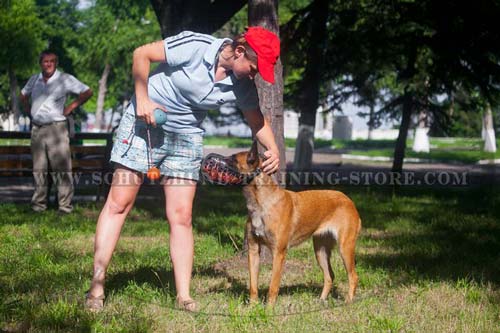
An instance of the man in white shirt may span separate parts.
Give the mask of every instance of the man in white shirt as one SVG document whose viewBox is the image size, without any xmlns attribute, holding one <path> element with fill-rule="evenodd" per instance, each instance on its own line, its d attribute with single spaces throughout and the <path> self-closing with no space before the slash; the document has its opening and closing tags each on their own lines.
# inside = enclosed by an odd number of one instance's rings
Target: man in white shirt
<svg viewBox="0 0 500 333">
<path fill-rule="evenodd" d="M 85 102 L 92 96 L 92 92 L 87 85 L 83 84 L 71 75 L 57 71 L 57 65 L 58 59 L 56 54 L 50 51 L 43 51 L 40 56 L 41 73 L 33 75 L 22 90 L 20 96 L 26 112 L 31 114 L 32 121 L 31 148 L 33 160 L 33 172 L 35 184 L 35 191 L 32 198 L 32 209 L 38 212 L 43 211 L 47 208 L 48 196 L 48 170 L 51 169 L 54 181 L 58 189 L 59 213 L 69 213 L 73 210 L 72 203 L 73 191 L 71 159 L 68 130 L 66 118 L 72 111 Z M 66 97 L 70 92 L 79 96 L 65 107 Z"/>
</svg>

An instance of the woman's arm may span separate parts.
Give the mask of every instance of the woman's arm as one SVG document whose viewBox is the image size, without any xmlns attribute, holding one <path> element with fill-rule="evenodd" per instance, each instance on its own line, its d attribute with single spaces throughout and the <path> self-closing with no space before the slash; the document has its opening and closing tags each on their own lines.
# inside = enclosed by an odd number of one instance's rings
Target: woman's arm
<svg viewBox="0 0 500 333">
<path fill-rule="evenodd" d="M 271 128 L 266 120 L 263 116 L 260 110 L 256 110 L 252 111 L 247 111 L 243 112 L 244 115 L 251 129 L 253 134 L 260 144 L 264 146 L 266 150 L 263 154 L 266 156 L 266 160 L 262 163 L 263 171 L 267 174 L 271 174 L 277 171 L 279 168 L 280 161 L 279 160 L 279 151 L 273 134 Z"/>
<path fill-rule="evenodd" d="M 164 107 L 158 104 L 153 102 L 149 99 L 147 87 L 150 68 L 150 64 L 153 62 L 166 62 L 166 59 L 163 41 L 157 41 L 152 43 L 146 44 L 135 49 L 133 53 L 133 60 L 132 73 L 134 78 L 136 99 L 137 100 L 136 117 L 144 120 L 148 124 L 156 125 L 153 114 L 154 109 L 159 108 L 166 111 Z"/>
</svg>

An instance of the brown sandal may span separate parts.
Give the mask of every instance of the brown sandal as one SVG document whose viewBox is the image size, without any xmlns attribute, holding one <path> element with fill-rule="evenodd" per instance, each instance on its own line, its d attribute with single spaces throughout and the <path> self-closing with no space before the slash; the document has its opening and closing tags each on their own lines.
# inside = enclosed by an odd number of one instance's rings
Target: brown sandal
<svg viewBox="0 0 500 333">
<path fill-rule="evenodd" d="M 88 292 L 87 294 L 86 292 L 85 303 L 85 308 L 90 311 L 93 312 L 98 312 L 102 310 L 104 305 L 104 303 L 105 295 L 103 294 L 99 296 L 95 297 Z"/>
<path fill-rule="evenodd" d="M 180 300 L 182 299 L 176 298 L 176 308 L 182 310 L 189 312 L 194 312 L 192 313 L 198 312 L 198 305 L 196 301 L 192 299 Z"/>
</svg>

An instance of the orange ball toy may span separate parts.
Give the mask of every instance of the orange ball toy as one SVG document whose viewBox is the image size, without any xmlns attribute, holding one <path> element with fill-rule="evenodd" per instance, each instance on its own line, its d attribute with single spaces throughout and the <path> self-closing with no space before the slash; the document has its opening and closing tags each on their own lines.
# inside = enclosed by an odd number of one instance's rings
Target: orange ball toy
<svg viewBox="0 0 500 333">
<path fill-rule="evenodd" d="M 152 181 L 154 181 L 160 179 L 161 176 L 160 171 L 157 167 L 152 167 L 148 170 L 147 174 L 147 178 Z"/>
</svg>

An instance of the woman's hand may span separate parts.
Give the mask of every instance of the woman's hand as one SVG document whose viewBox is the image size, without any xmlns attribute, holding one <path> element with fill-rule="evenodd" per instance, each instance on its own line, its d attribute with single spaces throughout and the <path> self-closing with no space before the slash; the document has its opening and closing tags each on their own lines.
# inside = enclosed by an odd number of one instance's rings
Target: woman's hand
<svg viewBox="0 0 500 333">
<path fill-rule="evenodd" d="M 265 160 L 262 164 L 262 168 L 265 173 L 269 175 L 273 174 L 275 172 L 279 169 L 280 162 L 279 157 L 279 152 L 276 150 L 268 150 L 264 152 Z"/>
<path fill-rule="evenodd" d="M 142 120 L 148 124 L 153 126 L 156 127 L 156 121 L 154 117 L 154 110 L 158 108 L 166 112 L 166 109 L 162 106 L 157 103 L 154 102 L 149 99 L 148 99 L 141 101 L 137 100 L 136 116 L 137 118 Z"/>
<path fill-rule="evenodd" d="M 265 159 L 262 164 L 262 169 L 266 174 L 270 175 L 277 171 L 280 165 L 279 152 L 272 130 L 267 121 L 263 116 L 259 108 L 258 110 L 250 110 L 243 113 L 248 123 L 252 130 L 252 132 L 259 143 L 267 149 L 264 153 Z"/>
</svg>

